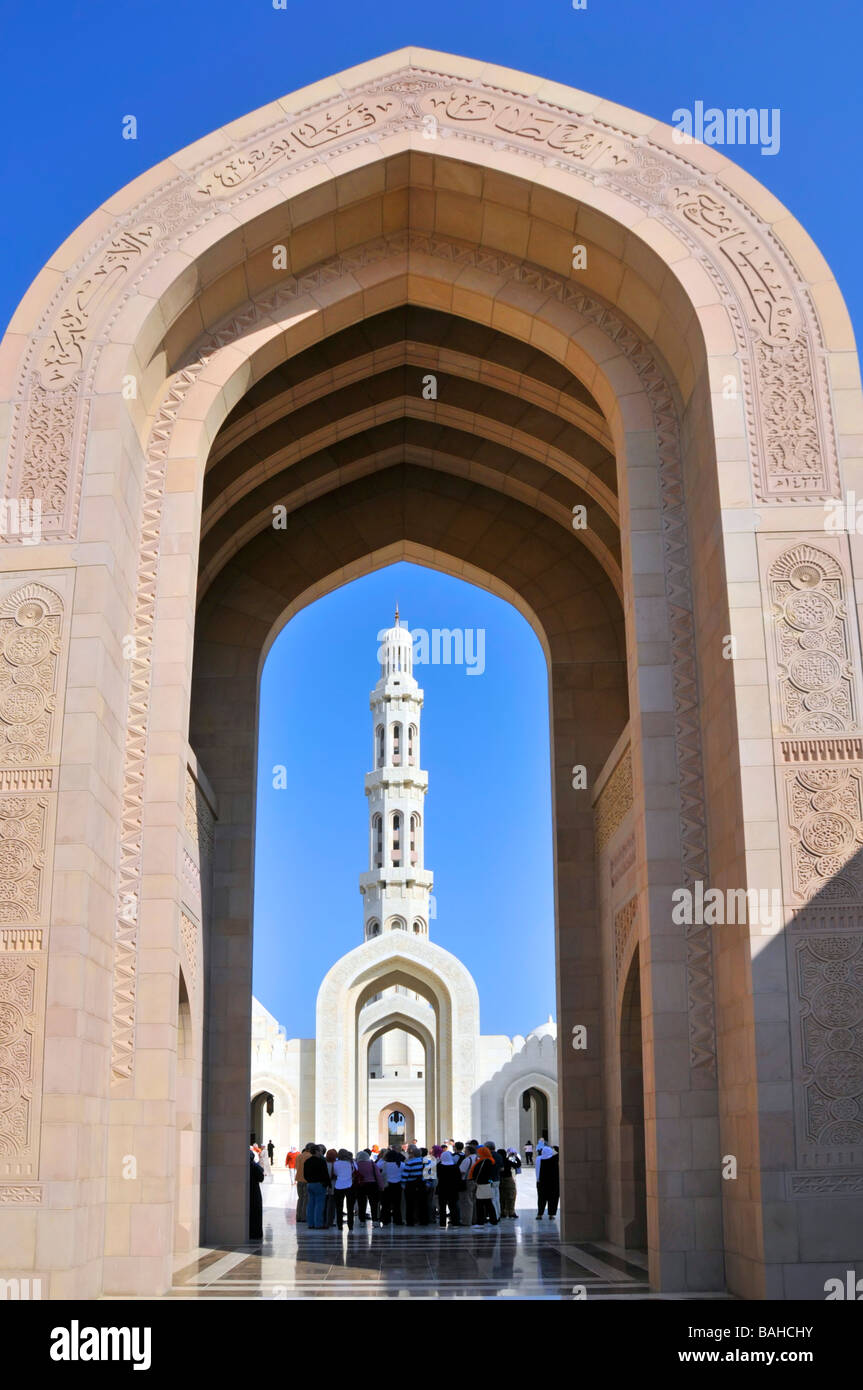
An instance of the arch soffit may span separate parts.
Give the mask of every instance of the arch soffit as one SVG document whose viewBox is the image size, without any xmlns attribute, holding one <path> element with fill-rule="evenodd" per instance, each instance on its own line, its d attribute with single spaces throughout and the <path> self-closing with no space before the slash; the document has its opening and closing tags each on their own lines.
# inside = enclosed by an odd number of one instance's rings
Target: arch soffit
<svg viewBox="0 0 863 1390">
<path fill-rule="evenodd" d="M 369 1032 L 364 1031 L 360 1038 L 360 1056 L 363 1060 L 374 1043 L 391 1031 L 400 1030 L 415 1038 L 423 1047 L 428 1065 L 432 1065 L 434 1060 L 434 1040 L 431 1032 L 416 1020 L 405 1014 L 394 1014 Z"/>
<path fill-rule="evenodd" d="M 403 963 L 396 963 L 392 967 L 357 984 L 347 996 L 348 1006 L 355 1010 L 357 1018 L 378 991 L 398 985 L 420 994 L 431 1007 L 437 1020 L 450 1015 L 452 1007 L 451 993 L 447 987 L 412 969 L 406 969 Z"/>
<path fill-rule="evenodd" d="M 427 1004 L 423 1005 L 409 996 L 387 996 L 379 1000 L 367 1004 L 357 1012 L 357 1023 L 360 1034 L 364 1036 L 383 1022 L 387 1028 L 401 1025 L 389 1023 L 389 1019 L 397 1017 L 411 1019 L 429 1032 L 431 1031 Z M 436 1011 L 434 1017 L 436 1022 L 437 1016 Z"/>
<path fill-rule="evenodd" d="M 368 428 L 370 419 L 333 421 L 325 433 L 332 441 L 370 435 L 367 450 L 346 464 L 337 459 L 327 461 L 327 444 L 316 440 L 314 453 L 325 463 L 315 480 L 314 498 L 334 492 L 350 482 L 404 461 L 470 480 L 533 507 L 573 535 L 599 563 L 618 595 L 622 596 L 623 583 L 614 528 L 620 523 L 616 498 L 607 504 L 595 495 L 601 484 L 574 477 L 564 454 L 526 442 L 516 452 L 519 457 L 539 462 L 553 475 L 569 476 L 572 498 L 564 502 L 513 475 L 450 450 L 407 441 L 383 449 L 376 446 L 375 435 L 387 421 L 435 418 L 424 414 L 419 403 L 403 396 L 375 412 L 372 432 Z M 284 507 L 286 516 L 304 506 L 309 496 L 304 487 L 290 492 L 290 464 L 267 471 L 269 462 L 259 464 L 257 480 L 248 474 L 233 490 L 228 505 L 219 499 L 206 531 L 198 589 L 199 601 L 222 569 L 248 542 L 272 525 L 274 503 Z M 605 527 L 591 526 L 573 532 L 573 505 L 600 506 L 607 519 Z M 476 414 L 462 417 L 472 427 L 472 438 L 493 440 L 495 432 Z M 309 457 L 299 444 L 291 448 L 297 459 Z M 244 503 L 236 517 L 231 512 L 239 502 Z"/>
<path fill-rule="evenodd" d="M 547 665 L 551 666 L 551 655 L 547 636 L 538 615 L 519 593 L 489 572 L 452 557 L 448 557 L 438 550 L 412 541 L 403 541 L 370 553 L 363 561 L 331 575 L 325 580 L 304 591 L 283 611 L 275 622 L 262 646 L 258 669 L 258 683 L 268 655 L 278 635 L 296 614 L 322 597 L 357 578 L 403 560 L 462 579 L 483 589 L 508 603 L 519 612 L 532 629 L 543 651 Z"/>
</svg>

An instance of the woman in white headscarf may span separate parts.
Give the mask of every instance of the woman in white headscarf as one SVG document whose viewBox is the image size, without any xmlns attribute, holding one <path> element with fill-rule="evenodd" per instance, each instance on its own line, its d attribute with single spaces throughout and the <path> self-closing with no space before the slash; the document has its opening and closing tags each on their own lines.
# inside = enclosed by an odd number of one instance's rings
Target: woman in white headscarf
<svg viewBox="0 0 863 1390">
<path fill-rule="evenodd" d="M 547 1203 L 549 1219 L 555 1219 L 559 1198 L 559 1154 L 543 1139 L 538 1142 L 535 1167 L 536 1174 L 538 1207 L 537 1220 L 542 1219 Z"/>
<path fill-rule="evenodd" d="M 459 1197 L 462 1185 L 461 1174 L 454 1153 L 448 1148 L 444 1148 L 438 1160 L 437 1173 L 437 1188 L 440 1228 L 446 1228 L 448 1213 L 449 1223 L 452 1227 L 461 1225 Z"/>
</svg>

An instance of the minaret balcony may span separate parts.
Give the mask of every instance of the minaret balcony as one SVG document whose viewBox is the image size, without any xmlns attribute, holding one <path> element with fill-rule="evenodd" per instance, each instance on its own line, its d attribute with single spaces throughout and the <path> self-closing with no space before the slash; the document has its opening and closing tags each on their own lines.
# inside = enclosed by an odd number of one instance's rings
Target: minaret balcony
<svg viewBox="0 0 863 1390">
<path fill-rule="evenodd" d="M 394 788 L 411 787 L 424 794 L 428 788 L 428 773 L 409 764 L 397 767 L 390 765 L 365 774 L 364 784 L 365 794 L 369 796 L 379 791 Z"/>
<path fill-rule="evenodd" d="M 365 893 L 368 889 L 405 886 L 416 886 L 431 893 L 433 887 L 433 873 L 429 870 L 411 865 L 403 867 L 395 867 L 391 865 L 384 866 L 362 873 L 359 877 L 360 892 Z"/>
<path fill-rule="evenodd" d="M 409 705 L 420 711 L 424 703 L 424 691 L 416 683 L 412 676 L 394 680 L 390 678 L 384 682 L 380 682 L 370 694 L 369 708 L 376 713 L 387 704 Z"/>
</svg>

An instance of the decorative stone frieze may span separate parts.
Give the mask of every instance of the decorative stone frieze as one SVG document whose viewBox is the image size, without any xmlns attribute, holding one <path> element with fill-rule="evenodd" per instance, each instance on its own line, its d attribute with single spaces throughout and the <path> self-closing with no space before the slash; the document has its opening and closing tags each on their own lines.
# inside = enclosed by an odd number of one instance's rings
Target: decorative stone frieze
<svg viewBox="0 0 863 1390">
<path fill-rule="evenodd" d="M 614 915 L 614 951 L 615 977 L 616 983 L 620 986 L 622 968 L 628 952 L 629 942 L 637 915 L 637 897 L 634 896 L 621 908 Z"/>
<path fill-rule="evenodd" d="M 631 748 L 628 747 L 609 777 L 597 801 L 595 811 L 595 836 L 597 853 L 601 853 L 620 825 L 633 804 L 633 790 Z"/>
<path fill-rule="evenodd" d="M 859 932 L 839 935 L 812 933 L 796 938 L 790 948 L 797 1001 L 792 1032 L 800 1084 L 795 1090 L 798 1163 L 802 1167 L 828 1167 L 841 1162 L 863 1168 L 863 934 Z M 863 1172 L 851 1175 L 859 1192 Z"/>
<path fill-rule="evenodd" d="M 38 1176 L 39 1125 L 45 979 L 47 971 L 47 955 L 16 952 L 12 954 L 0 954 L 0 1179 L 30 1179 Z"/>
</svg>

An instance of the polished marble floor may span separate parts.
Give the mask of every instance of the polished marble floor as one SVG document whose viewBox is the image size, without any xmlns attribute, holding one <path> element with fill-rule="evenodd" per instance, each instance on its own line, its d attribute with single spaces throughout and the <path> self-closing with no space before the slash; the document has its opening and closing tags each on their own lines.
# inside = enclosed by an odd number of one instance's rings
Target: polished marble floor
<svg viewBox="0 0 863 1390">
<path fill-rule="evenodd" d="M 486 1229 L 442 1229 L 438 1226 L 382 1228 L 357 1222 L 353 1232 L 334 1229 L 311 1231 L 295 1221 L 295 1193 L 282 1174 L 277 1181 L 264 1184 L 264 1241 L 230 1249 L 202 1249 L 177 1257 L 172 1297 L 187 1299 L 285 1299 L 326 1298 L 479 1299 L 502 1298 L 548 1300 L 644 1298 L 649 1295 L 644 1257 L 632 1251 L 622 1252 L 606 1244 L 563 1245 L 557 1221 L 535 1219 L 534 1190 L 529 1174 L 519 1180 L 518 1218 Z"/>
</svg>

